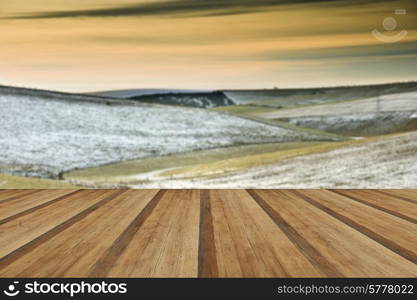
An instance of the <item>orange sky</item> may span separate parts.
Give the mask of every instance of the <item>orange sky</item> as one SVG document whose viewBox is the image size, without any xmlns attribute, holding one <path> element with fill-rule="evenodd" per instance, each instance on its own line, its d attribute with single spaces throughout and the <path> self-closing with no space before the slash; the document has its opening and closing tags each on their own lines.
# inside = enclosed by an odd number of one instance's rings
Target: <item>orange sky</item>
<svg viewBox="0 0 417 300">
<path fill-rule="evenodd" d="M 309 1 L 215 0 L 209 4 L 196 0 L 144 1 L 134 0 L 0 0 L 0 25 L 2 41 L 0 51 L 0 83 L 12 85 L 70 91 L 88 91 L 133 88 L 202 88 L 207 89 L 288 87 L 338 85 L 410 80 L 417 80 L 417 6 L 415 0 L 393 1 L 331 1 L 325 2 Z M 375 28 L 389 38 L 407 29 L 407 36 L 397 43 L 385 43 L 378 40 L 370 33 Z M 396 31 L 388 32 L 383 28 L 383 21 L 390 16 L 398 22 Z M 406 9 L 407 15 L 395 15 L 394 11 L 399 8 Z"/>
</svg>

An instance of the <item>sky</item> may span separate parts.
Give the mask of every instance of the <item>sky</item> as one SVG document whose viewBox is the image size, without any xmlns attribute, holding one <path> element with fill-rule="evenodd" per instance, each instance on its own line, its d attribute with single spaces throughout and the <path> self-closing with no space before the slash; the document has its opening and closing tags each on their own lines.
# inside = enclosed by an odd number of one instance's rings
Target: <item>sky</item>
<svg viewBox="0 0 417 300">
<path fill-rule="evenodd" d="M 74 92 L 83 92 L 137 88 L 233 89 L 311 87 L 378 83 L 417 80 L 417 0 L 383 0 L 214 0 L 0 0 L 0 84 Z"/>
</svg>

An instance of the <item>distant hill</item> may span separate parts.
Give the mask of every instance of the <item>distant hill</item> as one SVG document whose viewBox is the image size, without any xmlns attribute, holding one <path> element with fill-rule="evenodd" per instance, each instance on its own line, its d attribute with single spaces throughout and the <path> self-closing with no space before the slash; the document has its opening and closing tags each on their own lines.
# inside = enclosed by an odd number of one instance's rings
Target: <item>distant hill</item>
<svg viewBox="0 0 417 300">
<path fill-rule="evenodd" d="M 183 106 L 205 108 L 211 108 L 221 106 L 235 105 L 236 103 L 222 92 L 221 91 L 199 90 L 177 89 L 131 89 L 127 90 L 119 90 L 88 93 L 91 95 L 138 100 L 142 102 L 160 104 Z"/>
<path fill-rule="evenodd" d="M 229 90 L 221 90 L 217 91 L 207 90 L 177 89 L 134 89 L 107 91 L 88 93 L 91 95 L 114 98 L 135 99 L 145 102 L 197 107 L 211 107 L 236 105 L 251 105 L 280 108 L 293 107 L 302 105 L 319 104 L 342 101 L 363 99 L 385 95 L 417 91 L 417 82 L 403 82 L 401 83 L 393 83 L 369 85 L 330 87 L 306 88 L 281 89 Z"/>
<path fill-rule="evenodd" d="M 224 106 L 235 105 L 234 101 L 229 98 L 222 92 L 218 91 L 214 92 L 210 92 L 176 93 L 158 94 L 137 96 L 129 98 L 130 99 L 138 100 L 143 102 L 152 103 L 173 105 L 194 107 L 205 108 L 211 108 L 220 106 Z"/>
<path fill-rule="evenodd" d="M 50 99 L 67 101 L 71 101 L 78 102 L 76 101 L 88 102 L 103 103 L 107 104 L 116 103 L 124 103 L 125 101 L 115 98 L 107 96 L 101 96 L 92 94 L 72 93 L 55 91 L 38 89 L 17 87 L 0 85 L 0 95 L 19 96 L 23 96 L 40 97 L 44 99 Z"/>
<path fill-rule="evenodd" d="M 267 106 L 281 108 L 297 106 L 301 105 L 320 104 L 341 101 L 363 99 L 385 95 L 410 92 L 417 91 L 417 82 L 405 82 L 401 83 L 395 83 L 371 85 L 312 88 L 286 89 L 270 89 L 248 90 L 224 90 L 223 92 L 238 105 L 254 105 Z"/>
<path fill-rule="evenodd" d="M 213 90 L 204 90 L 182 89 L 122 89 L 124 90 L 119 90 L 101 91 L 89 93 L 88 94 L 107 97 L 124 98 L 130 98 L 140 96 L 149 95 L 166 94 L 179 93 L 177 94 L 200 93 L 209 93 Z"/>
</svg>

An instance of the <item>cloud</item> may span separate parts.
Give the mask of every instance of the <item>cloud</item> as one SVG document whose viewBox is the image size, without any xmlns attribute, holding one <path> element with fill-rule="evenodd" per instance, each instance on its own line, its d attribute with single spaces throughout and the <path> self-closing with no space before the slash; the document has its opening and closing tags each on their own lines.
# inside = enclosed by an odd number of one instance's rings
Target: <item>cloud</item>
<svg viewBox="0 0 417 300">
<path fill-rule="evenodd" d="M 333 47 L 314 49 L 308 49 L 285 51 L 268 52 L 268 53 L 259 54 L 259 57 L 263 59 L 278 60 L 291 60 L 295 61 L 312 60 L 338 59 L 347 58 L 353 58 L 388 57 L 417 55 L 416 54 L 417 41 L 413 41 L 409 42 L 392 44 L 381 44 L 381 43 L 370 45 L 362 45 L 337 47 Z"/>
<path fill-rule="evenodd" d="M 135 16 L 191 15 L 192 16 L 208 16 L 231 15 L 258 12 L 273 7 L 277 7 L 281 5 L 325 3 L 339 5 L 354 5 L 358 3 L 375 2 L 368 0 L 356 0 L 352 1 L 340 0 L 175 0 L 171 1 L 165 1 L 149 3 L 144 3 L 126 6 L 111 8 L 105 8 L 82 10 L 75 10 L 51 12 L 43 12 L 26 15 L 11 17 L 8 19 L 40 19 L 61 18 L 84 17 L 112 17 Z M 378 0 L 382 2 L 386 0 Z"/>
</svg>

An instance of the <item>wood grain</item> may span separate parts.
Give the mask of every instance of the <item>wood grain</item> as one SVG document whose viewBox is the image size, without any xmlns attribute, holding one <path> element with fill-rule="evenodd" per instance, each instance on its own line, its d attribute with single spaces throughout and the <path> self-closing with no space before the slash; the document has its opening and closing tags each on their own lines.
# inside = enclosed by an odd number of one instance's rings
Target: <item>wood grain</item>
<svg viewBox="0 0 417 300">
<path fill-rule="evenodd" d="M 137 232 L 133 235 L 129 244 L 114 264 L 107 274 L 111 277 L 196 277 L 198 273 L 198 255 L 200 200 L 200 195 L 199 191 L 187 190 L 169 190 L 163 196 L 153 210 L 152 214 L 146 219 Z"/>
<path fill-rule="evenodd" d="M 103 277 L 107 276 L 110 270 L 123 252 L 129 244 L 139 229 L 145 221 L 151 214 L 158 203 L 166 191 L 161 190 L 153 197 L 141 211 L 132 221 L 107 250 L 106 250 L 92 267 L 89 275 L 93 277 Z"/>
<path fill-rule="evenodd" d="M 89 275 L 92 268 L 100 257 L 101 254 L 111 247 L 114 242 L 128 225 L 143 209 L 156 193 L 156 190 L 145 190 L 140 192 L 132 191 L 128 191 L 117 195 L 110 201 L 101 206 L 81 220 L 39 245 L 35 251 L 28 252 L 17 260 L 7 266 L 0 271 L 0 276 L 7 274 L 16 277 L 25 277 L 29 276 L 46 277 L 85 277 Z M 72 256 L 67 254 L 72 252 Z"/>
<path fill-rule="evenodd" d="M 399 198 L 403 200 L 417 204 L 417 196 L 415 190 L 371 190 L 374 192 L 378 193 L 382 193 L 387 194 L 395 198 Z"/>
<path fill-rule="evenodd" d="M 36 190 L 0 190 L 0 277 L 417 277 L 417 190 L 411 190 Z"/>
<path fill-rule="evenodd" d="M 412 262 L 417 264 L 417 225 L 392 215 L 337 194 L 323 190 L 308 190 L 304 191 L 292 191 L 311 204 L 319 208 L 348 225 L 376 241 Z"/>
<path fill-rule="evenodd" d="M 341 277 L 342 273 L 338 270 L 336 266 L 330 262 L 318 251 L 313 247 L 311 243 L 295 230 L 278 212 L 259 194 L 253 190 L 248 190 L 249 193 L 258 203 L 288 237 L 307 258 L 312 264 L 324 274 L 329 277 Z"/>
<path fill-rule="evenodd" d="M 56 230 L 58 226 L 90 208 L 104 199 L 117 193 L 117 191 L 107 190 L 86 191 L 84 196 L 80 197 L 80 195 L 75 194 L 51 205 L 35 211 L 31 214 L 23 216 L 0 225 L 0 267 L 5 257 L 11 255 L 15 251 L 27 244 L 46 234 L 50 231 Z"/>
<path fill-rule="evenodd" d="M 45 207 L 65 198 L 65 197 L 78 192 L 77 190 L 49 190 L 47 191 L 39 191 L 35 193 L 31 194 L 25 194 L 16 198 L 10 200 L 6 202 L 0 203 L 0 224 L 6 223 L 11 220 L 33 212 L 37 209 Z"/>
<path fill-rule="evenodd" d="M 314 206 L 305 201 L 289 190 L 275 190 L 273 191 L 261 190 L 255 192 L 259 195 L 291 226 L 305 239 L 308 240 L 313 247 L 345 276 L 350 277 L 368 276 L 375 277 L 390 277 L 394 276 L 412 277 L 417 276 L 417 265 L 411 262 L 340 221 Z"/>
<path fill-rule="evenodd" d="M 348 197 L 354 200 L 359 202 L 381 210 L 385 212 L 393 215 L 413 223 L 417 224 L 417 204 L 412 203 L 404 200 L 400 198 L 396 198 L 387 194 L 379 193 L 375 193 L 371 191 L 365 190 L 331 190 L 334 192 Z"/>
<path fill-rule="evenodd" d="M 5 203 L 12 200 L 17 199 L 25 195 L 33 195 L 38 192 L 42 192 L 41 191 L 33 190 L 0 190 L 0 204 L 3 203 Z"/>
<path fill-rule="evenodd" d="M 315 277 L 323 275 L 301 252 L 277 226 L 246 191 L 238 190 L 211 190 L 210 197 L 212 210 L 218 273 L 219 277 L 251 277 L 255 276 L 268 277 Z"/>
<path fill-rule="evenodd" d="M 213 228 L 213 220 L 211 204 L 210 197 L 210 190 L 202 190 L 200 193 L 200 211 L 199 254 L 199 260 L 198 264 L 199 268 L 198 272 L 198 276 L 203 278 L 206 277 L 218 277 L 219 272 L 218 271 L 216 253 L 215 242 L 215 238 Z"/>
</svg>

